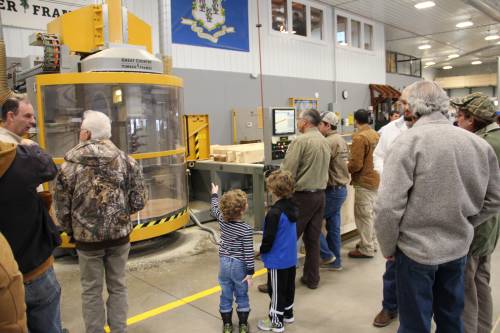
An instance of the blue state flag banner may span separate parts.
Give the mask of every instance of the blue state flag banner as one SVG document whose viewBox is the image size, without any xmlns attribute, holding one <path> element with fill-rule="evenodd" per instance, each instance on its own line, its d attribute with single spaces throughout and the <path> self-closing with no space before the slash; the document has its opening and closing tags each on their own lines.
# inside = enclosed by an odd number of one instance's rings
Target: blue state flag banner
<svg viewBox="0 0 500 333">
<path fill-rule="evenodd" d="M 248 0 L 172 0 L 171 4 L 172 30 L 172 43 L 218 48 L 239 51 L 249 52 L 248 2 Z"/>
</svg>

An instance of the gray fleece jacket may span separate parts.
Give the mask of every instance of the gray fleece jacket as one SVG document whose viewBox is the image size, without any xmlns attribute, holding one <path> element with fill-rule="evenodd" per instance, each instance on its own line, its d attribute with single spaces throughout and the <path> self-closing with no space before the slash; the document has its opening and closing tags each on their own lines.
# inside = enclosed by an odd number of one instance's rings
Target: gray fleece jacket
<svg viewBox="0 0 500 333">
<path fill-rule="evenodd" d="M 381 250 L 384 256 L 393 256 L 398 248 L 416 262 L 427 265 L 437 265 L 457 259 L 467 254 L 474 234 L 473 228 L 500 211 L 500 170 L 495 153 L 487 142 L 471 132 L 452 126 L 442 114 L 436 112 L 419 119 L 413 128 L 400 135 L 393 144 L 384 164 L 384 172 L 374 209 L 375 219 L 374 223 Z"/>
</svg>

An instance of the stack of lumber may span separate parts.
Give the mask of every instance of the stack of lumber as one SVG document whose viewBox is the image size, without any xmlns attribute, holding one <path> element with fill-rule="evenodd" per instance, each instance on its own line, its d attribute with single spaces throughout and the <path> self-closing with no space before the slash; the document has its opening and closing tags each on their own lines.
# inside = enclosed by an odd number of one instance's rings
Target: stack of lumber
<svg viewBox="0 0 500 333">
<path fill-rule="evenodd" d="M 236 163 L 258 163 L 264 161 L 264 144 L 261 142 L 257 143 L 246 144 L 232 145 L 211 145 L 211 154 L 215 161 L 229 162 Z"/>
</svg>

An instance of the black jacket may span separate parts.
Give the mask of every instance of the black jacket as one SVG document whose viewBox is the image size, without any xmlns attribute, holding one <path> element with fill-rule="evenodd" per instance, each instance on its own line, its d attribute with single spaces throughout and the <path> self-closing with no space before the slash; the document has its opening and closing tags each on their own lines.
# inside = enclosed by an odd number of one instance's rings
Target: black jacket
<svg viewBox="0 0 500 333">
<path fill-rule="evenodd" d="M 57 168 L 52 160 L 51 156 L 44 152 L 36 145 L 27 146 L 23 145 L 17 145 L 14 159 L 4 158 L 4 154 L 0 155 L 0 170 L 6 170 L 0 176 L 0 230 L 8 241 L 12 249 L 20 270 L 24 274 L 28 273 L 39 266 L 51 256 L 53 249 L 60 244 L 60 238 L 56 227 L 50 217 L 47 210 L 37 192 L 38 185 L 53 179 L 57 173 Z"/>
</svg>

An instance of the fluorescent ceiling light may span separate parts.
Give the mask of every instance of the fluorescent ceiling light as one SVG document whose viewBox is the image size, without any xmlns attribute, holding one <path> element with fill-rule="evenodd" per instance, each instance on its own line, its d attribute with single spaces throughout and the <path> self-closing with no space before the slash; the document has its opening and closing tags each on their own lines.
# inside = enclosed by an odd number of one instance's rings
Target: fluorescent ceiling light
<svg viewBox="0 0 500 333">
<path fill-rule="evenodd" d="M 426 49 L 430 49 L 431 47 L 431 45 L 429 44 L 423 44 L 425 45 L 421 45 L 417 48 L 421 50 Z"/>
<path fill-rule="evenodd" d="M 427 66 L 431 66 L 437 64 L 435 62 L 429 61 L 431 62 L 426 62 L 425 65 Z"/>
<path fill-rule="evenodd" d="M 488 35 L 490 36 L 486 36 L 484 39 L 488 41 L 492 40 L 496 40 L 500 38 L 500 36 L 498 35 Z"/>
<path fill-rule="evenodd" d="M 447 56 L 449 57 L 447 58 L 452 59 L 457 58 L 460 56 L 457 54 L 452 54 Z"/>
<path fill-rule="evenodd" d="M 420 2 L 414 5 L 415 8 L 419 9 L 423 9 L 430 8 L 435 6 L 435 3 L 432 1 L 423 1 L 425 2 Z"/>
<path fill-rule="evenodd" d="M 478 65 L 482 64 L 482 61 L 478 60 L 474 61 L 472 61 L 471 64 L 474 65 Z"/>
<path fill-rule="evenodd" d="M 449 65 L 448 65 L 441 68 L 445 70 L 451 69 L 454 67 Z"/>
<path fill-rule="evenodd" d="M 457 28 L 464 28 L 469 27 L 474 25 L 475 24 L 471 21 L 463 21 L 465 22 L 461 22 L 457 24 L 456 25 Z"/>
</svg>

